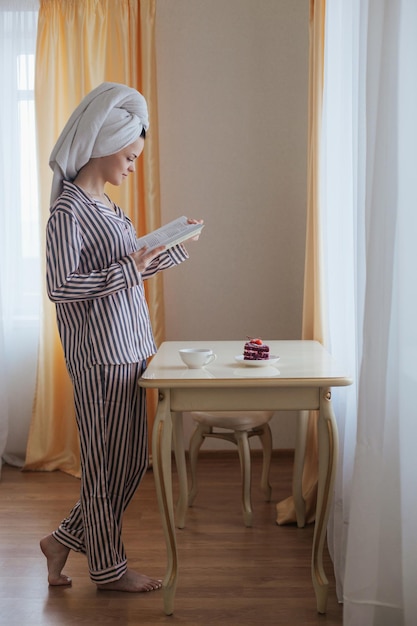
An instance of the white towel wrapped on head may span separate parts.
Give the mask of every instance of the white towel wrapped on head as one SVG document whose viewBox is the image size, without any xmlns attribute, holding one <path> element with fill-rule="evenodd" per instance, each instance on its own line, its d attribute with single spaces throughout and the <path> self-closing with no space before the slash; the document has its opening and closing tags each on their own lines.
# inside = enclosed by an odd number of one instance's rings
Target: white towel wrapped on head
<svg viewBox="0 0 417 626">
<path fill-rule="evenodd" d="M 51 154 L 49 164 L 54 173 L 51 194 L 51 205 L 62 191 L 62 180 L 74 180 L 80 170 L 90 159 L 114 154 L 134 142 L 140 135 L 143 129 L 147 130 L 149 126 L 147 104 L 145 99 L 137 90 L 122 84 L 105 82 L 94 89 L 84 98 L 72 114 L 60 135 Z"/>
</svg>

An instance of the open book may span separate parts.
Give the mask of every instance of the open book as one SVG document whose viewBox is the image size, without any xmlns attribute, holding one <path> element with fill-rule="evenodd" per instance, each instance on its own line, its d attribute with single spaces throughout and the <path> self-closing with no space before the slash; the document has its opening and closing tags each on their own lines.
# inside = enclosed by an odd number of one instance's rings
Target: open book
<svg viewBox="0 0 417 626">
<path fill-rule="evenodd" d="M 182 216 L 146 235 L 137 239 L 138 249 L 142 247 L 147 246 L 150 250 L 156 247 L 164 245 L 166 249 L 178 244 L 201 233 L 204 224 L 196 224 L 188 223 L 187 218 L 188 217 Z"/>
</svg>

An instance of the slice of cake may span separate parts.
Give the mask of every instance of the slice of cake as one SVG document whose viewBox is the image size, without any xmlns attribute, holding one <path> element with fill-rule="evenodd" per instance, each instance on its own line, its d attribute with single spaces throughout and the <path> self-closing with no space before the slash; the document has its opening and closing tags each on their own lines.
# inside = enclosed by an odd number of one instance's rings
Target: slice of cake
<svg viewBox="0 0 417 626">
<path fill-rule="evenodd" d="M 254 339 L 250 338 L 248 342 L 245 343 L 244 348 L 244 360 L 262 360 L 269 359 L 269 346 L 263 343 L 261 339 L 257 338 Z"/>
</svg>

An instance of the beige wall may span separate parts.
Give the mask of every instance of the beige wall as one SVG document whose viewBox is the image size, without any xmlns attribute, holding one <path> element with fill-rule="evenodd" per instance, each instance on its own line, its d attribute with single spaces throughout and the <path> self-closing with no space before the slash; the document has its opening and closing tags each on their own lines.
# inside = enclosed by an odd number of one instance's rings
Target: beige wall
<svg viewBox="0 0 417 626">
<path fill-rule="evenodd" d="M 301 326 L 305 228 L 308 60 L 308 0 L 157 0 L 156 28 L 160 148 L 162 217 L 165 222 L 182 214 L 205 219 L 206 226 L 200 241 L 189 245 L 191 260 L 165 275 L 166 335 L 170 340 L 231 339 L 245 340 L 246 335 L 283 339 L 300 338 Z M 292 447 L 294 440 L 294 415 L 284 414 L 273 421 L 274 448 Z M 187 424 L 186 435 L 188 439 L 191 424 Z M 209 441 L 207 447 L 222 443 Z"/>
</svg>

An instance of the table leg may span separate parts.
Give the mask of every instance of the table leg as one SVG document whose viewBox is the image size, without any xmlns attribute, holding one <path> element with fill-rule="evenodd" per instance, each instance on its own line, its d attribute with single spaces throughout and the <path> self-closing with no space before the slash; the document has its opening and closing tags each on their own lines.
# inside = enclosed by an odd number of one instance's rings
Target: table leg
<svg viewBox="0 0 417 626">
<path fill-rule="evenodd" d="M 164 610 L 167 615 L 171 615 L 173 611 L 174 598 L 177 584 L 178 562 L 173 509 L 171 456 L 172 430 L 172 424 L 170 408 L 170 391 L 165 389 L 160 391 L 158 405 L 152 433 L 153 470 L 158 504 L 160 510 L 167 551 L 167 570 L 163 582 L 163 588 Z"/>
<path fill-rule="evenodd" d="M 312 554 L 312 577 L 316 598 L 318 613 L 325 613 L 327 608 L 328 582 L 323 566 L 323 550 L 325 541 L 333 487 L 336 473 L 338 450 L 338 435 L 337 426 L 331 402 L 331 390 L 323 387 L 320 391 L 320 409 L 318 425 L 319 457 L 319 469 L 317 502 Z"/>
<path fill-rule="evenodd" d="M 304 410 L 299 412 L 297 424 L 297 431 L 294 461 L 293 473 L 292 490 L 297 523 L 298 528 L 302 528 L 305 526 L 306 514 L 306 508 L 303 493 L 302 484 L 307 437 L 308 422 L 310 413 L 306 410 Z"/>
<path fill-rule="evenodd" d="M 173 415 L 173 429 L 174 451 L 177 470 L 179 483 L 179 495 L 176 507 L 176 526 L 181 529 L 184 528 L 185 524 L 186 513 L 188 505 L 188 486 L 185 456 L 183 425 L 183 416 L 181 412 L 175 412 Z"/>
</svg>

